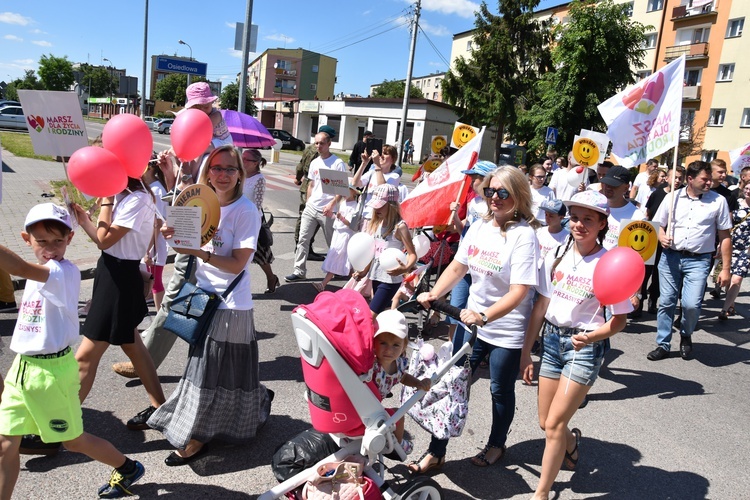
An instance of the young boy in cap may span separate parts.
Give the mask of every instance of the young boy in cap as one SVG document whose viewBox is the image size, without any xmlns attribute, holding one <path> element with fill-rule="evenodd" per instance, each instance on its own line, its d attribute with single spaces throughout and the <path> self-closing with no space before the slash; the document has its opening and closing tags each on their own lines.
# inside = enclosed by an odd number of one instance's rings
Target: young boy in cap
<svg viewBox="0 0 750 500">
<path fill-rule="evenodd" d="M 552 200 L 544 200 L 540 205 L 540 209 L 544 211 L 545 215 L 545 221 L 547 225 L 540 228 L 536 232 L 540 247 L 540 254 L 539 267 L 541 267 L 547 253 L 554 250 L 560 245 L 564 243 L 566 238 L 569 234 L 568 230 L 562 227 L 562 222 L 567 214 L 567 209 L 561 200 L 556 199 Z"/>
<path fill-rule="evenodd" d="M 144 474 L 143 465 L 126 457 L 107 441 L 84 432 L 79 394 L 80 386 L 77 361 L 71 346 L 78 341 L 79 331 L 77 308 L 80 286 L 80 270 L 63 256 L 73 236 L 70 216 L 66 209 L 49 203 L 34 206 L 27 216 L 21 236 L 34 253 L 37 263 L 28 263 L 0 244 L 0 267 L 14 275 L 24 277 L 27 281 L 10 347 L 17 355 L 8 373 L 0 407 L 0 499 L 10 499 L 20 470 L 19 447 L 23 435 L 36 434 L 45 442 L 61 441 L 68 450 L 82 453 L 113 468 L 109 482 L 98 489 L 99 498 L 117 498 L 131 494 L 128 488 Z"/>
</svg>

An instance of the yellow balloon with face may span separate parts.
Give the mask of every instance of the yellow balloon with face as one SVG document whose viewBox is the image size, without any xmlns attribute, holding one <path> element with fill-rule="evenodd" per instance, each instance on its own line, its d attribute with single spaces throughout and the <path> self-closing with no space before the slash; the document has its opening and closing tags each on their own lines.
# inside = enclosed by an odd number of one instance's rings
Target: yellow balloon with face
<svg viewBox="0 0 750 500">
<path fill-rule="evenodd" d="M 432 153 L 436 154 L 440 154 L 441 150 L 447 145 L 447 141 L 445 136 L 434 136 L 431 143 L 431 149 Z"/>
<path fill-rule="evenodd" d="M 634 250 L 643 258 L 644 262 L 648 261 L 655 253 L 658 242 L 658 238 L 655 229 L 650 223 L 642 221 L 632 221 L 622 228 L 620 234 L 618 242 L 618 246 L 628 247 Z"/>
<path fill-rule="evenodd" d="M 573 144 L 572 151 L 574 159 L 581 165 L 586 167 L 591 166 L 597 163 L 600 155 L 599 148 L 596 142 L 588 138 L 580 138 Z"/>
<path fill-rule="evenodd" d="M 468 125 L 462 124 L 454 129 L 453 136 L 453 142 L 456 146 L 459 149 L 468 143 L 472 139 L 476 136 L 477 133 L 475 129 Z"/>
</svg>

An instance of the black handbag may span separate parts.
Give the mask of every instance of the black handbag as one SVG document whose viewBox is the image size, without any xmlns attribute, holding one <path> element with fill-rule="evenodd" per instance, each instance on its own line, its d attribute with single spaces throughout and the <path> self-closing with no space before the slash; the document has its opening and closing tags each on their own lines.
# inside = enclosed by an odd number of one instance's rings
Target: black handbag
<svg viewBox="0 0 750 500">
<path fill-rule="evenodd" d="M 187 281 L 182 286 L 178 294 L 172 302 L 164 325 L 165 329 L 173 333 L 193 346 L 199 345 L 207 331 L 213 317 L 220 304 L 239 282 L 245 271 L 243 270 L 233 281 L 222 295 L 206 291 Z M 195 256 L 190 256 L 186 270 L 185 276 L 191 276 L 191 270 L 195 260 Z"/>
<path fill-rule="evenodd" d="M 273 218 L 270 223 L 267 222 L 264 211 L 260 213 L 262 213 L 261 225 L 258 237 L 258 247 L 269 248 L 273 245 L 273 234 L 270 227 L 273 222 Z"/>
</svg>

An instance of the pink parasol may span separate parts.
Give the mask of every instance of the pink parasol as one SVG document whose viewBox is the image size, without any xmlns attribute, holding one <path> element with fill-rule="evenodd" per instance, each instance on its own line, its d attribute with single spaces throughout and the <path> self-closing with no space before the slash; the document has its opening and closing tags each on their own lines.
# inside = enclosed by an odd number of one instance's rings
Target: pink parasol
<svg viewBox="0 0 750 500">
<path fill-rule="evenodd" d="M 257 119 L 247 114 L 232 110 L 220 110 L 221 113 L 227 125 L 229 131 L 233 139 L 234 145 L 238 147 L 257 148 L 271 147 L 275 144 L 275 140 L 265 126 L 260 123 Z"/>
</svg>

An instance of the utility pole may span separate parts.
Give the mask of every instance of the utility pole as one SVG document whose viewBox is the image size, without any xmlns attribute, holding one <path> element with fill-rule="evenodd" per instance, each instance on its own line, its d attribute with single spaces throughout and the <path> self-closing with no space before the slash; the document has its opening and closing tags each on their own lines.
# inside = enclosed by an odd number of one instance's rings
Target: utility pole
<svg viewBox="0 0 750 500">
<path fill-rule="evenodd" d="M 398 148 L 398 163 L 400 164 L 403 158 L 403 154 L 405 131 L 407 124 L 407 119 L 409 103 L 409 97 L 412 75 L 414 57 L 418 30 L 421 5 L 421 0 L 417 0 L 414 13 L 414 17 L 411 28 L 411 40 L 406 79 L 401 122 L 397 144 Z"/>
<path fill-rule="evenodd" d="M 248 74 L 247 76 L 249 57 L 250 35 L 251 30 L 252 16 L 253 0 L 247 0 L 246 9 L 246 14 L 243 33 L 242 44 L 242 63 L 240 75 L 240 83 L 238 105 L 238 111 L 244 113 L 246 102 L 246 92 L 248 84 Z"/>
<path fill-rule="evenodd" d="M 148 19 L 149 1 L 145 0 L 144 30 L 143 57 L 142 73 L 141 96 L 141 118 L 144 119 L 146 115 L 146 88 L 147 66 L 147 51 Z"/>
</svg>

